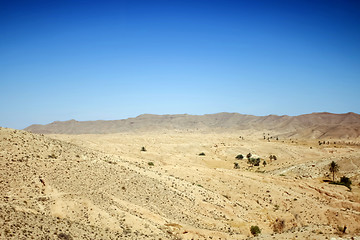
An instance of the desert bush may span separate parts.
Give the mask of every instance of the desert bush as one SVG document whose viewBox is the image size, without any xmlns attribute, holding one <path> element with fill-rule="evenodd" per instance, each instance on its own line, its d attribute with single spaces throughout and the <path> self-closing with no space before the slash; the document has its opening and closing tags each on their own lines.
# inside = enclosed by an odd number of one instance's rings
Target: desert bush
<svg viewBox="0 0 360 240">
<path fill-rule="evenodd" d="M 259 235 L 261 232 L 260 228 L 257 226 L 251 226 L 250 229 L 251 234 L 255 236 Z"/>
<path fill-rule="evenodd" d="M 271 160 L 277 160 L 277 159 L 276 155 L 270 155 L 269 158 Z"/>
<path fill-rule="evenodd" d="M 50 155 L 48 155 L 49 158 L 56 159 L 57 158 L 55 154 L 53 153 Z"/>
<path fill-rule="evenodd" d="M 201 156 L 205 156 L 205 154 L 206 153 L 202 152 L 198 155 Z"/>
<path fill-rule="evenodd" d="M 58 238 L 62 240 L 73 240 L 73 239 L 69 234 L 61 233 L 59 235 L 58 233 Z"/>
<path fill-rule="evenodd" d="M 242 154 L 240 154 L 236 156 L 236 159 L 242 160 L 244 157 Z"/>
<path fill-rule="evenodd" d="M 264 168 L 267 164 L 267 163 L 264 159 L 263 164 Z"/>
<path fill-rule="evenodd" d="M 259 166 L 260 162 L 261 162 L 260 158 L 250 158 L 249 160 L 248 158 L 248 163 L 252 165 L 253 166 Z"/>
<path fill-rule="evenodd" d="M 349 178 L 345 176 L 343 176 L 342 178 L 341 176 L 340 182 L 330 182 L 330 184 L 341 185 L 345 186 L 350 190 L 352 190 L 351 186 L 352 182 L 351 182 L 350 178 Z"/>
<path fill-rule="evenodd" d="M 277 218 L 273 224 L 272 223 L 273 230 L 275 233 L 279 233 L 283 232 L 283 231 L 285 227 L 285 221 L 286 220 Z"/>
<path fill-rule="evenodd" d="M 239 169 L 240 168 L 238 163 L 236 162 L 234 162 L 234 169 Z"/>
<path fill-rule="evenodd" d="M 154 163 L 152 162 L 148 162 L 149 167 L 150 166 L 154 166 Z"/>
<path fill-rule="evenodd" d="M 143 147 L 142 146 L 141 151 L 147 151 L 145 147 Z"/>
<path fill-rule="evenodd" d="M 248 158 L 246 159 L 250 159 L 252 155 L 251 153 L 248 153 L 246 157 Z"/>
<path fill-rule="evenodd" d="M 351 179 L 345 176 L 342 176 L 340 180 L 340 183 L 342 183 L 346 186 L 351 189 L 350 185 L 352 184 L 351 180 L 349 180 Z"/>
</svg>

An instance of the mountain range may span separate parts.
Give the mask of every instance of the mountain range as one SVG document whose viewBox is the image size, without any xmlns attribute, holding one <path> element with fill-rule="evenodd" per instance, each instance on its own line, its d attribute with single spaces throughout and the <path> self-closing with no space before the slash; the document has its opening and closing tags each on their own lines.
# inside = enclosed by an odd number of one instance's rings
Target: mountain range
<svg viewBox="0 0 360 240">
<path fill-rule="evenodd" d="M 144 114 L 137 117 L 119 120 L 75 121 L 77 120 L 61 121 L 56 121 L 46 125 L 35 124 L 23 129 L 29 132 L 47 134 L 104 134 L 130 132 L 140 132 L 164 130 L 197 131 L 211 132 L 252 130 L 257 131 L 270 131 L 279 136 L 287 137 L 310 138 L 317 138 L 321 139 L 328 138 L 358 138 L 360 135 L 360 115 L 352 112 L 341 114 L 337 114 L 325 112 L 292 116 L 284 115 L 280 116 L 276 115 L 260 116 L 248 115 L 236 113 L 223 113 L 199 115 L 178 114 L 174 115 L 162 115 Z"/>
</svg>

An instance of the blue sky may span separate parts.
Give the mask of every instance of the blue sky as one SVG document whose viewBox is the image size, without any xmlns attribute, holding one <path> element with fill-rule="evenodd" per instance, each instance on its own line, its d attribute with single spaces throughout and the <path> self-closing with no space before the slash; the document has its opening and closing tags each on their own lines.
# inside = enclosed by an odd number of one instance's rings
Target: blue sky
<svg viewBox="0 0 360 240">
<path fill-rule="evenodd" d="M 161 114 L 202 114 L 222 112 L 234 112 L 257 115 L 297 115 L 306 113 L 327 111 L 337 113 L 353 112 L 360 113 L 360 3 L 356 1 L 311 0 L 263 1 L 254 0 L 242 1 L 211 0 L 157 1 L 47 1 L 32 1 L 0 0 L 0 126 L 20 129 L 35 123 L 45 124 L 57 120 L 106 120 L 133 117 L 144 113 Z"/>
</svg>

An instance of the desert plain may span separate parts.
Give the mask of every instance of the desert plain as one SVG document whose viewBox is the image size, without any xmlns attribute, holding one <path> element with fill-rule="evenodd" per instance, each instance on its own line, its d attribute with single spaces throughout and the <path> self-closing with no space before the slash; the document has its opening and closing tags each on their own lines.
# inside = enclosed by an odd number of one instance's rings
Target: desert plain
<svg viewBox="0 0 360 240">
<path fill-rule="evenodd" d="M 20 130 L 0 128 L 0 239 L 250 239 L 360 239 L 360 142 L 358 138 L 294 138 L 280 135 L 273 131 L 247 129 L 230 131 L 162 130 L 100 134 L 41 134 Z M 333 160 L 338 164 L 339 170 L 334 176 L 337 182 L 343 175 L 352 179 L 351 190 L 346 186 L 329 184 L 333 177 L 328 167 Z M 246 156 L 250 153 L 261 160 L 259 166 L 251 166 Z M 258 226 L 261 232 L 255 236 L 250 230 L 252 226 Z M 244 159 L 237 159 L 237 155 L 243 155 Z M 275 154 L 276 160 L 269 158 Z"/>
</svg>

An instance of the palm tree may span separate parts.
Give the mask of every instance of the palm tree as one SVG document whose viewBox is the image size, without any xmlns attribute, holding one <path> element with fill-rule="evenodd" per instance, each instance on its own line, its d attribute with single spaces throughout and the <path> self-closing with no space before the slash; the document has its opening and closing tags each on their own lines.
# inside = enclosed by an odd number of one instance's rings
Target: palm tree
<svg viewBox="0 0 360 240">
<path fill-rule="evenodd" d="M 338 172 L 339 171 L 339 167 L 338 164 L 333 161 L 332 161 L 329 168 L 330 172 L 332 172 L 333 176 L 333 182 L 334 180 L 334 176 L 335 172 Z"/>
</svg>

